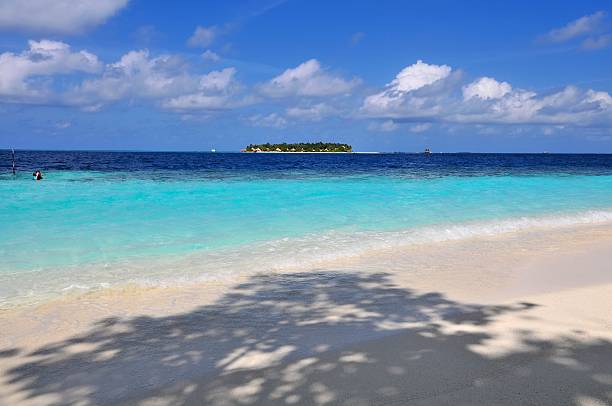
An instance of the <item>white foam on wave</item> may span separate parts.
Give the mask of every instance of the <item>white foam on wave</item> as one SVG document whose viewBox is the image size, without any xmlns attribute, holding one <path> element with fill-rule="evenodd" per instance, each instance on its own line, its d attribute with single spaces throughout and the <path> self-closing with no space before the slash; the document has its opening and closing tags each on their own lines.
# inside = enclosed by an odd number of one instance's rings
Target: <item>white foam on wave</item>
<svg viewBox="0 0 612 406">
<path fill-rule="evenodd" d="M 30 303 L 35 297 L 46 298 L 60 295 L 131 284 L 150 286 L 165 286 L 214 280 L 228 280 L 240 275 L 288 270 L 310 270 L 337 261 L 369 256 L 378 252 L 401 249 L 420 244 L 431 244 L 482 237 L 493 237 L 510 233 L 555 229 L 612 223 L 612 210 L 593 210 L 578 213 L 514 218 L 458 224 L 445 224 L 394 231 L 330 232 L 296 238 L 287 238 L 212 252 L 206 251 L 179 257 L 164 257 L 151 260 L 132 260 L 110 264 L 98 264 L 58 269 L 47 269 L 35 272 L 11 273 L 9 284 L 0 273 L 0 287 L 0 307 L 5 307 L 26 298 Z"/>
<path fill-rule="evenodd" d="M 247 254 L 251 261 L 261 265 L 262 270 L 280 270 L 288 268 L 310 268 L 323 263 L 371 254 L 377 251 L 400 249 L 418 244 L 428 244 L 482 237 L 492 237 L 510 233 L 612 223 L 612 211 L 601 210 L 562 215 L 533 217 L 527 217 L 449 225 L 439 225 L 394 231 L 363 231 L 350 233 L 332 232 L 320 235 L 311 235 L 300 238 L 289 238 L 268 242 L 244 251 L 242 255 Z"/>
</svg>

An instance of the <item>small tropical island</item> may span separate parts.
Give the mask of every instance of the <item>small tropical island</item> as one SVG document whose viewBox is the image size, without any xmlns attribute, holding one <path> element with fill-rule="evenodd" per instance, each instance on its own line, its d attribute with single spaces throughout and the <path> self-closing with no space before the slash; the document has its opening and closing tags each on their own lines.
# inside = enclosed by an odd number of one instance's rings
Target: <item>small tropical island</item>
<svg viewBox="0 0 612 406">
<path fill-rule="evenodd" d="M 352 152 L 352 146 L 348 144 L 338 143 L 316 142 L 318 143 L 290 143 L 272 144 L 268 143 L 262 144 L 251 144 L 241 151 L 244 152 L 285 152 L 289 153 L 294 152 L 331 153 L 348 153 Z"/>
</svg>

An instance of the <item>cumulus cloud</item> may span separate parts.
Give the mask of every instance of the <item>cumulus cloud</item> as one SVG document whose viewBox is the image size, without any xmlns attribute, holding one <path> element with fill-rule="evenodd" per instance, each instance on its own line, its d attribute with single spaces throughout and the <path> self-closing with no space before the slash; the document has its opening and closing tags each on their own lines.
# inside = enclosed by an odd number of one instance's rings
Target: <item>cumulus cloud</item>
<svg viewBox="0 0 612 406">
<path fill-rule="evenodd" d="M 430 85 L 449 76 L 451 72 L 451 68 L 446 65 L 430 65 L 418 60 L 415 64 L 408 66 L 398 73 L 396 77 L 388 86 L 400 92 L 408 92 L 419 89 L 425 86 Z"/>
<path fill-rule="evenodd" d="M 348 80 L 321 67 L 320 63 L 313 59 L 287 70 L 265 83 L 250 88 L 237 81 L 237 70 L 232 67 L 206 72 L 194 72 L 194 67 L 181 56 L 168 54 L 153 56 L 147 49 L 130 51 L 114 62 L 103 64 L 97 56 L 85 50 L 74 50 L 64 42 L 43 40 L 29 42 L 27 48 L 20 53 L 6 52 L 0 54 L 0 102 L 73 106 L 93 113 L 113 102 L 144 102 L 183 114 L 212 114 L 216 111 L 233 109 L 260 102 L 277 105 L 277 113 L 252 116 L 251 125 L 281 128 L 288 125 L 288 119 L 318 121 L 330 116 L 361 117 L 375 120 L 370 129 L 377 131 L 392 131 L 403 123 L 408 123 L 410 132 L 425 131 L 431 123 L 497 125 L 501 124 L 528 125 L 605 128 L 612 126 L 612 98 L 608 92 L 571 86 L 544 92 L 513 87 L 510 83 L 486 76 L 470 81 L 464 81 L 461 72 L 446 65 L 436 65 L 419 61 L 403 69 L 383 88 L 363 98 L 338 97 L 349 93 L 358 83 L 357 79 Z M 360 105 L 356 112 L 352 106 Z"/>
<path fill-rule="evenodd" d="M 607 92 L 601 91 L 588 90 L 586 93 L 584 102 L 588 103 L 592 103 L 602 109 L 606 109 L 612 107 L 612 98 Z"/>
<path fill-rule="evenodd" d="M 581 48 L 587 50 L 593 50 L 602 49 L 607 47 L 612 44 L 612 34 L 607 34 L 594 37 L 590 37 L 585 39 L 581 44 Z"/>
<path fill-rule="evenodd" d="M 187 64 L 181 57 L 174 55 L 161 55 L 153 58 L 148 50 L 130 51 L 121 57 L 119 61 L 107 65 L 100 77 L 85 80 L 64 94 L 65 104 L 75 105 L 92 112 L 99 110 L 105 104 L 126 100 L 135 101 L 139 100 L 156 102 L 163 108 L 177 111 L 210 110 L 220 110 L 246 104 L 246 98 L 237 98 L 241 87 L 235 79 L 236 69 L 232 67 L 199 75 L 189 72 Z"/>
<path fill-rule="evenodd" d="M 258 127 L 279 128 L 283 128 L 287 126 L 288 122 L 286 119 L 276 113 L 271 113 L 267 115 L 258 114 L 250 117 L 249 116 L 249 120 L 252 125 Z"/>
<path fill-rule="evenodd" d="M 232 98 L 237 91 L 239 86 L 234 77 L 236 73 L 236 69 L 231 67 L 218 71 L 213 71 L 205 75 L 201 76 L 195 92 L 178 96 L 164 102 L 164 107 L 172 109 L 183 110 L 216 110 L 228 108 L 240 103 Z"/>
<path fill-rule="evenodd" d="M 287 69 L 281 74 L 261 86 L 261 92 L 270 97 L 309 96 L 307 97 L 328 96 L 349 93 L 359 82 L 357 79 L 347 80 L 324 70 L 316 59 L 311 59 L 293 68 Z"/>
<path fill-rule="evenodd" d="M 232 104 L 228 96 L 221 94 L 210 95 L 205 93 L 194 93 L 192 94 L 184 95 L 173 98 L 163 102 L 162 106 L 168 109 L 181 111 L 192 110 L 221 110 L 237 106 Z"/>
<path fill-rule="evenodd" d="M 612 99 L 608 93 L 568 86 L 560 90 L 541 93 L 525 89 L 513 89 L 510 84 L 488 77 L 483 77 L 463 86 L 456 80 L 452 80 L 451 68 L 417 63 L 399 72 L 406 81 L 402 83 L 399 75 L 381 91 L 369 96 L 363 101 L 361 112 L 365 117 L 390 120 L 396 122 L 488 124 L 536 124 L 581 126 L 608 125 L 612 124 Z M 417 65 L 421 65 L 419 69 L 415 69 Z"/>
<path fill-rule="evenodd" d="M 511 92 L 504 97 L 492 103 L 479 106 L 479 111 L 466 112 L 455 114 L 457 121 L 468 122 L 478 121 L 488 123 L 521 124 L 549 124 L 586 126 L 593 125 L 610 124 L 612 117 L 612 112 L 609 93 L 580 89 L 574 86 L 568 86 L 563 89 L 543 94 L 520 89 Z"/>
<path fill-rule="evenodd" d="M 463 87 L 463 97 L 467 100 L 476 97 L 484 100 L 493 99 L 500 99 L 511 91 L 512 87 L 506 82 L 499 82 L 492 78 L 487 77 L 483 77 Z"/>
<path fill-rule="evenodd" d="M 408 103 L 412 105 L 411 109 L 428 110 L 432 113 L 436 113 L 430 109 L 434 107 L 427 101 L 431 101 L 432 93 L 440 93 L 440 88 L 435 86 L 451 77 L 452 69 L 446 65 L 430 65 L 419 60 L 414 64 L 409 66 L 400 71 L 392 81 L 386 85 L 384 90 L 369 96 L 365 99 L 363 110 L 370 114 L 376 115 L 377 112 L 384 113 L 388 113 L 394 110 L 404 110 L 404 104 Z M 429 93 L 429 97 L 421 97 L 418 95 Z M 404 97 L 407 95 L 411 95 L 411 97 Z"/>
<path fill-rule="evenodd" d="M 197 26 L 194 32 L 191 37 L 187 40 L 189 46 L 196 47 L 208 47 L 214 42 L 217 37 L 219 33 L 219 29 L 215 26 L 207 27 Z"/>
<path fill-rule="evenodd" d="M 162 55 L 158 57 L 151 57 L 148 50 L 126 52 L 117 62 L 106 65 L 104 71 L 100 77 L 88 79 L 66 92 L 65 97 L 67 103 L 82 106 L 92 106 L 125 99 L 154 99 L 168 97 L 185 92 L 197 85 L 197 79 L 192 75 L 188 74 L 183 60 L 179 57 L 171 55 Z"/>
<path fill-rule="evenodd" d="M 163 102 L 162 106 L 169 109 L 182 111 L 189 110 L 221 110 L 243 106 L 252 103 L 253 99 L 247 96 L 240 96 L 241 85 L 235 80 L 236 69 L 232 67 L 217 71 L 213 71 L 205 75 L 201 76 L 195 92 L 190 93 L 177 96 Z"/>
<path fill-rule="evenodd" d="M 420 133 L 424 132 L 428 130 L 432 127 L 432 123 L 417 123 L 419 124 L 414 124 L 409 127 L 409 131 L 413 133 Z"/>
<path fill-rule="evenodd" d="M 291 117 L 304 120 L 319 121 L 326 117 L 336 113 L 336 110 L 327 104 L 325 103 L 318 103 L 313 105 L 305 107 L 290 107 L 286 109 L 286 115 Z"/>
<path fill-rule="evenodd" d="M 231 67 L 218 71 L 213 71 L 201 77 L 199 87 L 202 90 L 224 91 L 234 84 L 234 77 L 236 73 L 236 68 Z"/>
<path fill-rule="evenodd" d="M 554 29 L 539 38 L 541 42 L 559 43 L 566 42 L 579 37 L 594 33 L 601 28 L 601 24 L 608 14 L 603 11 L 599 11 L 593 14 L 581 17 L 569 23 L 562 27 Z"/>
<path fill-rule="evenodd" d="M 17 30 L 40 33 L 48 33 L 71 34 L 81 32 L 104 23 L 109 18 L 126 6 L 129 0 L 106 0 L 102 1 L 96 0 L 2 0 L 0 4 L 0 29 L 7 30 Z"/>
<path fill-rule="evenodd" d="M 221 59 L 219 55 L 214 52 L 210 50 L 206 50 L 201 56 L 206 61 L 214 62 L 218 62 Z"/>
<path fill-rule="evenodd" d="M 33 102 L 40 101 L 50 96 L 51 90 L 49 86 L 48 79 L 51 75 L 66 74 L 77 72 L 93 73 L 100 70 L 102 65 L 94 54 L 84 51 L 73 52 L 68 44 L 56 41 L 44 40 L 40 41 L 29 41 L 29 48 L 19 54 L 8 52 L 0 54 L 0 96 L 3 101 L 24 102 Z"/>
<path fill-rule="evenodd" d="M 231 67 L 202 74 L 192 72 L 189 63 L 180 56 L 169 54 L 153 56 L 146 49 L 127 52 L 115 62 L 102 64 L 95 55 L 83 50 L 78 52 L 72 51 L 68 44 L 55 40 L 29 41 L 29 48 L 18 54 L 8 52 L 0 54 L 0 102 L 61 105 L 77 107 L 86 112 L 97 112 L 106 105 L 117 102 L 151 102 L 163 108 L 179 111 L 188 110 L 220 110 L 243 106 L 255 102 L 255 98 L 245 93 L 243 87 L 235 78 L 236 69 Z M 66 75 L 61 81 L 57 80 L 57 75 Z"/>
<path fill-rule="evenodd" d="M 398 124 L 397 124 L 392 120 L 383 120 L 385 121 L 375 122 L 371 122 L 368 126 L 368 130 L 378 132 L 389 132 L 394 131 L 399 128 Z"/>
</svg>

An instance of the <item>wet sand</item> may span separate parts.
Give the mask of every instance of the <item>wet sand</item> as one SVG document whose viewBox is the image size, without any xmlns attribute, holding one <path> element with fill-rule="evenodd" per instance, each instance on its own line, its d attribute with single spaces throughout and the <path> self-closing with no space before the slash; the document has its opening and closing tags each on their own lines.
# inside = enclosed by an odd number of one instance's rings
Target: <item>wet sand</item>
<svg viewBox="0 0 612 406">
<path fill-rule="evenodd" d="M 245 276 L 237 280 L 169 288 L 126 287 L 0 311 L 0 404 L 369 404 L 551 404 L 611 405 L 612 399 L 612 226 L 600 226 L 522 233 L 412 247 L 399 251 L 379 252 L 349 261 L 330 263 L 313 270 Z"/>
</svg>

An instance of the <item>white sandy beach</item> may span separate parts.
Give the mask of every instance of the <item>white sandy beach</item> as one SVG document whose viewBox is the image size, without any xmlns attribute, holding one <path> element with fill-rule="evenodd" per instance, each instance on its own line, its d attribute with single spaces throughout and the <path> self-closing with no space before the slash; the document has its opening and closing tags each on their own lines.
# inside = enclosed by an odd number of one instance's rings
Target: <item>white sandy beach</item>
<svg viewBox="0 0 612 406">
<path fill-rule="evenodd" d="M 423 245 L 400 251 L 381 252 L 344 262 L 331 263 L 314 270 L 246 276 L 240 280 L 170 288 L 124 288 L 61 299 L 41 305 L 2 310 L 0 316 L 0 405 L 93 404 L 135 404 L 158 405 L 183 404 L 320 404 L 517 405 L 612 405 L 612 230 L 610 226 L 561 229 Z"/>
</svg>

